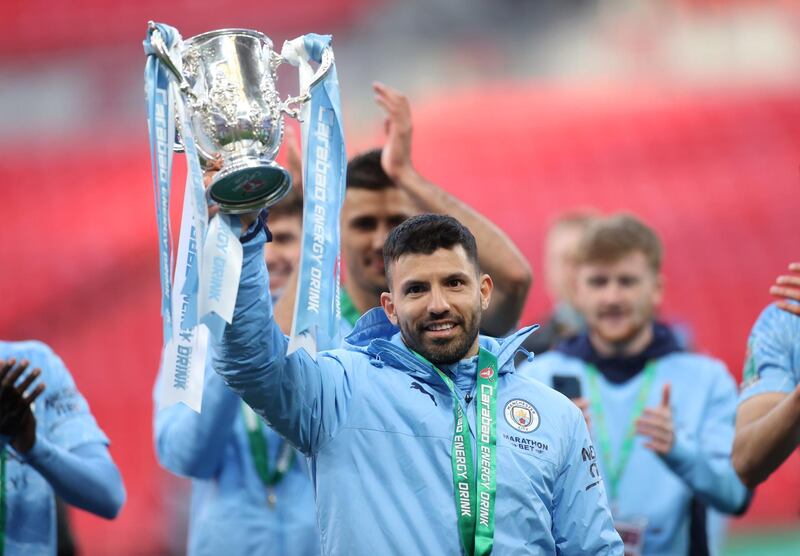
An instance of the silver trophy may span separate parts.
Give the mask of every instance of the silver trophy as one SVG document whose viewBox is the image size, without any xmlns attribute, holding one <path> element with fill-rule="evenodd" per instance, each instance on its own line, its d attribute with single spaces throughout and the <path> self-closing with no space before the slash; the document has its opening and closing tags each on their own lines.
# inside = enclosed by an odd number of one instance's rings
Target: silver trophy
<svg viewBox="0 0 800 556">
<path fill-rule="evenodd" d="M 206 167 L 219 166 L 207 193 L 223 212 L 236 213 L 250 212 L 276 203 L 291 189 L 291 178 L 288 172 L 274 161 L 283 137 L 283 113 L 298 119 L 300 106 L 311 98 L 307 93 L 281 101 L 276 90 L 277 68 L 285 60 L 273 50 L 272 40 L 260 32 L 243 29 L 224 29 L 207 32 L 191 38 L 178 45 L 180 64 L 176 63 L 154 23 L 150 22 L 151 43 L 157 56 L 174 75 L 190 113 L 190 123 L 201 160 Z M 331 49 L 326 49 L 311 86 L 324 78 L 333 61 Z"/>
</svg>

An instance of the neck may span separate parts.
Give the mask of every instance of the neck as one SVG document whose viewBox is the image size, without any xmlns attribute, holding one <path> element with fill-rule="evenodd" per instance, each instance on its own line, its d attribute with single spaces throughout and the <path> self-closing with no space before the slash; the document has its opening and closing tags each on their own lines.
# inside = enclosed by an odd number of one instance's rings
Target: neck
<svg viewBox="0 0 800 556">
<path fill-rule="evenodd" d="M 352 301 L 359 314 L 363 314 L 374 307 L 377 307 L 381 305 L 380 298 L 380 293 L 377 294 L 373 291 L 361 288 L 351 281 L 349 280 L 342 286 Z"/>
<path fill-rule="evenodd" d="M 462 358 L 465 359 L 478 355 L 479 351 L 480 344 L 479 343 L 479 338 L 476 336 L 475 340 L 472 346 L 465 356 Z"/>
<path fill-rule="evenodd" d="M 653 327 L 653 323 L 649 322 L 630 338 L 619 342 L 613 342 L 605 340 L 599 336 L 596 332 L 590 330 L 589 335 L 590 342 L 598 354 L 604 357 L 628 357 L 638 355 L 643 352 L 652 341 L 654 336 Z"/>
</svg>

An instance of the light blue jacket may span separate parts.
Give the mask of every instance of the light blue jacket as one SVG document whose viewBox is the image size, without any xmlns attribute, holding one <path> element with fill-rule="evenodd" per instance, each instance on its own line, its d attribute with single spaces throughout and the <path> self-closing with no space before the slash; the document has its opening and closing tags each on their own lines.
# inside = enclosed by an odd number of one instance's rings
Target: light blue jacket
<svg viewBox="0 0 800 556">
<path fill-rule="evenodd" d="M 631 456 L 620 481 L 618 499 L 611 501 L 616 517 L 625 520 L 643 518 L 647 520 L 644 542 L 644 554 L 670 556 L 686 554 L 689 546 L 690 506 L 692 498 L 696 497 L 707 506 L 729 514 L 743 511 L 748 499 L 748 493 L 733 470 L 730 460 L 733 438 L 737 388 L 722 362 L 700 355 L 677 351 L 658 359 L 653 380 L 645 407 L 656 407 L 660 402 L 664 383 L 671 383 L 671 405 L 675 429 L 675 440 L 671 452 L 663 457 L 644 447 L 645 438 L 637 435 Z M 640 374 L 621 384 L 614 384 L 599 375 L 599 389 L 612 451 L 612 461 L 617 462 L 620 446 L 632 419 L 633 410 L 644 376 Z M 558 352 L 546 352 L 521 368 L 520 372 L 550 385 L 553 375 L 575 376 L 579 379 L 583 396 L 589 398 L 584 361 Z M 592 438 L 597 439 L 597 417 L 590 411 L 592 422 Z M 608 485 L 608 472 L 600 456 L 599 460 L 601 472 Z"/>
<path fill-rule="evenodd" d="M 343 349 L 320 353 L 316 362 L 303 351 L 286 356 L 287 341 L 273 319 L 262 252 L 263 234 L 244 245 L 244 262 L 233 324 L 227 327 L 214 366 L 234 390 L 270 424 L 310 458 L 324 553 L 353 555 L 400 554 L 457 555 L 461 553 L 452 478 L 453 398 L 439 376 L 412 355 L 380 309 L 363 315 Z M 503 340 L 481 337 L 481 345 L 496 354 L 499 366 L 497 412 L 497 485 L 494 554 L 622 554 L 621 541 L 614 530 L 603 487 L 597 473 L 588 434 L 580 412 L 563 396 L 531 379 L 513 372 L 513 355 L 529 329 Z M 475 362 L 470 359 L 451 368 L 472 432 L 475 428 L 475 402 L 465 403 L 465 393 L 474 396 Z M 504 418 L 504 409 L 514 400 L 523 400 L 536 408 L 539 426 L 531 432 L 520 432 Z"/>
<path fill-rule="evenodd" d="M 56 554 L 56 523 L 54 491 L 70 504 L 107 518 L 114 518 L 125 501 L 125 491 L 120 474 L 107 449 L 109 441 L 97 425 L 84 398 L 78 390 L 69 372 L 59 357 L 46 345 L 37 341 L 0 342 L 0 359 L 27 359 L 30 363 L 24 376 L 36 367 L 43 371 L 36 383 L 43 382 L 47 387 L 34 403 L 33 411 L 36 419 L 36 440 L 32 449 L 22 456 L 13 449 L 5 436 L 0 437 L 0 452 L 5 452 L 6 461 L 4 481 L 6 519 L 3 552 L 6 556 L 24 555 L 39 556 Z"/>
<path fill-rule="evenodd" d="M 213 370 L 212 364 L 213 350 L 208 355 L 204 381 L 202 412 L 198 414 L 181 403 L 156 411 L 154 417 L 154 430 L 157 456 L 162 466 L 176 474 L 192 478 L 192 499 L 189 526 L 188 554 L 195 556 L 208 555 L 250 556 L 263 555 L 288 556 L 313 556 L 321 553 L 312 486 L 305 456 L 297 453 L 291 468 L 274 488 L 275 503 L 273 508 L 267 503 L 268 491 L 255 469 L 242 413 L 242 402 Z M 282 439 L 265 425 L 262 431 L 267 441 L 269 468 L 274 469 Z M 159 389 L 158 380 L 156 386 L 156 408 Z"/>
<path fill-rule="evenodd" d="M 754 325 L 748 341 L 748 352 L 743 373 L 743 381 L 739 403 L 757 395 L 770 392 L 791 393 L 800 383 L 800 317 L 779 309 L 776 305 L 770 304 L 761 314 Z"/>
</svg>

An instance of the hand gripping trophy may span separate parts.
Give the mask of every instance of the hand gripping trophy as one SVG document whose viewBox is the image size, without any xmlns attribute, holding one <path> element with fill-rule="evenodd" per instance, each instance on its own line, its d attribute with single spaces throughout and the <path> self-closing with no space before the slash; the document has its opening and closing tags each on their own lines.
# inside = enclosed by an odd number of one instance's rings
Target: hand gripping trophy
<svg viewBox="0 0 800 556">
<path fill-rule="evenodd" d="M 345 156 L 338 85 L 330 36 L 309 34 L 285 43 L 280 54 L 276 53 L 271 40 L 260 32 L 244 29 L 217 29 L 182 41 L 177 29 L 150 21 L 144 45 L 147 58 L 145 73 L 149 129 L 159 236 L 164 352 L 163 362 L 172 378 L 172 395 L 163 396 L 167 404 L 180 401 L 199 409 L 207 333 L 218 336 L 232 319 L 242 259 L 238 214 L 250 213 L 275 204 L 292 188 L 290 174 L 275 161 L 283 136 L 285 114 L 301 121 L 305 199 L 303 252 L 297 303 L 305 308 L 306 283 L 314 283 L 313 299 L 323 298 L 319 311 L 295 316 L 296 337 L 320 334 L 333 338 L 337 324 L 339 216 L 344 189 Z M 169 209 L 172 151 L 186 152 L 188 174 L 178 249 L 173 280 Z M 281 100 L 276 87 L 277 67 L 285 61 L 299 67 L 300 95 Z M 219 168 L 206 191 L 202 186 L 202 168 Z M 322 254 L 315 232 L 323 218 L 326 240 Z M 208 221 L 207 204 L 218 204 L 221 214 Z M 309 277 L 333 276 L 320 293 L 319 281 Z M 306 248 L 314 248 L 314 256 L 305 257 Z M 317 345 L 313 342 L 299 342 L 302 347 Z"/>
</svg>

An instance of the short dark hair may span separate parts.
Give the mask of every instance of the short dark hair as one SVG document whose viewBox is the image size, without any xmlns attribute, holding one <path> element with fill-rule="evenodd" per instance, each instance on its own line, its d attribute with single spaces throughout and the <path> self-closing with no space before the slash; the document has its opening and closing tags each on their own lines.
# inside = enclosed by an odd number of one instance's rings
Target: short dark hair
<svg viewBox="0 0 800 556">
<path fill-rule="evenodd" d="M 381 164 L 382 148 L 375 148 L 359 154 L 353 157 L 348 163 L 346 177 L 346 188 L 358 188 L 370 190 L 380 190 L 395 186 L 392 180 L 386 173 Z"/>
<path fill-rule="evenodd" d="M 615 263 L 630 254 L 638 251 L 645 255 L 648 265 L 653 272 L 658 273 L 661 268 L 663 252 L 661 242 L 654 230 L 635 217 L 629 214 L 622 213 L 604 218 L 598 218 L 590 223 L 582 239 L 578 253 L 578 264 L 595 263 Z"/>
<path fill-rule="evenodd" d="M 302 218 L 303 204 L 303 196 L 299 187 L 293 185 L 287 195 L 275 204 L 269 207 L 269 215 L 273 218 L 296 216 Z"/>
<path fill-rule="evenodd" d="M 406 220 L 391 231 L 383 247 L 383 254 L 388 283 L 391 284 L 391 266 L 402 256 L 408 254 L 431 254 L 440 248 L 451 249 L 457 245 L 461 245 L 465 251 L 469 260 L 473 263 L 477 272 L 479 268 L 477 248 L 475 238 L 469 229 L 452 216 L 435 214 L 420 214 Z"/>
</svg>

